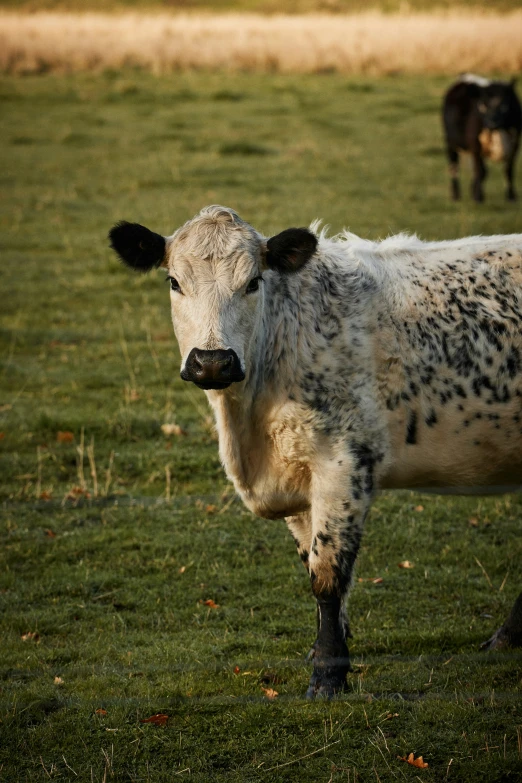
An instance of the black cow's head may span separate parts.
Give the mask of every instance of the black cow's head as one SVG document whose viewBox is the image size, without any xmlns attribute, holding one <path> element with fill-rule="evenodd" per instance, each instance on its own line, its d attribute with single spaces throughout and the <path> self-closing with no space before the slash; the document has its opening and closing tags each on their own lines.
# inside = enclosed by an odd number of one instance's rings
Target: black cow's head
<svg viewBox="0 0 522 783">
<path fill-rule="evenodd" d="M 514 89 L 515 79 L 509 82 L 494 81 L 481 88 L 478 103 L 478 107 L 484 127 L 490 130 L 506 130 L 512 127 L 516 127 L 516 119 L 520 110 L 520 105 Z"/>
</svg>

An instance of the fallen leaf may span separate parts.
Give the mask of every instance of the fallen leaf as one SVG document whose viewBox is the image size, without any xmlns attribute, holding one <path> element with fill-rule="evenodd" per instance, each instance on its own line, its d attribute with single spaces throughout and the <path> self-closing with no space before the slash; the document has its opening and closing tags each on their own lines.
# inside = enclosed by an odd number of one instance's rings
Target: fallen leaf
<svg viewBox="0 0 522 783">
<path fill-rule="evenodd" d="M 169 718 L 168 714 L 158 713 L 146 719 L 141 719 L 140 722 L 142 723 L 151 724 L 159 726 L 165 726 Z"/>
<path fill-rule="evenodd" d="M 377 577 L 375 578 L 374 578 L 370 581 L 374 584 L 379 584 L 384 582 L 382 581 L 384 581 L 382 577 Z"/>
<path fill-rule="evenodd" d="M 66 496 L 66 499 L 73 500 L 77 499 L 81 497 L 90 498 L 90 493 L 85 489 L 79 486 L 73 486 Z"/>
<path fill-rule="evenodd" d="M 266 688 L 262 687 L 262 689 L 269 700 L 273 700 L 277 698 L 278 694 L 278 692 L 271 688 Z"/>
<path fill-rule="evenodd" d="M 54 684 L 58 686 L 60 686 L 64 684 L 64 683 L 63 679 L 59 676 L 55 676 L 54 679 Z"/>
<path fill-rule="evenodd" d="M 52 497 L 51 493 L 47 491 L 44 491 L 40 494 L 39 499 L 46 501 L 48 501 L 52 499 Z"/>
<path fill-rule="evenodd" d="M 48 528 L 49 529 L 45 529 L 45 535 L 50 538 L 56 538 L 56 534 L 52 529 Z"/>
<path fill-rule="evenodd" d="M 385 720 L 394 719 L 392 718 L 399 717 L 399 713 L 387 713 Z"/>
<path fill-rule="evenodd" d="M 5 433 L 4 432 L 0 432 L 0 440 L 3 440 L 5 436 Z"/>
<path fill-rule="evenodd" d="M 200 598 L 200 602 L 204 605 L 214 609 L 219 608 L 219 605 L 212 600 L 213 599 L 208 599 L 204 601 Z"/>
<path fill-rule="evenodd" d="M 424 511 L 424 507 L 421 505 L 417 505 L 414 510 L 417 512 L 422 512 Z"/>
<path fill-rule="evenodd" d="M 240 667 L 236 665 L 233 671 L 236 675 L 240 673 Z"/>
<path fill-rule="evenodd" d="M 57 442 L 62 443 L 70 443 L 74 441 L 74 436 L 73 432 L 67 431 L 58 431 L 57 434 Z"/>
<path fill-rule="evenodd" d="M 414 753 L 410 753 L 408 757 L 397 757 L 401 760 L 405 761 L 411 765 L 418 768 L 426 768 L 430 765 L 424 761 L 422 756 L 415 758 Z"/>
<path fill-rule="evenodd" d="M 21 635 L 22 642 L 23 641 L 33 641 L 37 643 L 40 641 L 40 636 L 38 632 L 28 632 L 26 633 Z"/>
<path fill-rule="evenodd" d="M 178 572 L 181 574 L 185 573 L 186 569 L 186 566 L 181 566 L 183 567 L 180 567 Z"/>
<path fill-rule="evenodd" d="M 180 425 L 172 423 L 166 423 L 161 425 L 161 429 L 164 435 L 168 437 L 173 435 L 177 436 L 186 435 L 186 431 L 181 428 Z"/>
<path fill-rule="evenodd" d="M 0 406 L 0 412 L 4 412 L 12 409 L 12 404 L 4 404 Z"/>
<path fill-rule="evenodd" d="M 99 708 L 95 710 L 95 714 L 103 716 L 107 715 L 107 711 L 106 710 L 102 708 Z"/>
<path fill-rule="evenodd" d="M 216 505 L 208 504 L 205 509 L 206 513 L 211 514 L 215 513 L 217 511 L 217 507 Z"/>
<path fill-rule="evenodd" d="M 479 523 L 477 518 L 476 517 L 472 517 L 468 519 L 468 524 L 472 527 L 478 527 L 478 525 Z"/>
<path fill-rule="evenodd" d="M 408 560 L 404 560 L 398 564 L 398 567 L 401 568 L 406 569 L 410 569 L 414 568 L 414 564 L 410 561 Z"/>
</svg>

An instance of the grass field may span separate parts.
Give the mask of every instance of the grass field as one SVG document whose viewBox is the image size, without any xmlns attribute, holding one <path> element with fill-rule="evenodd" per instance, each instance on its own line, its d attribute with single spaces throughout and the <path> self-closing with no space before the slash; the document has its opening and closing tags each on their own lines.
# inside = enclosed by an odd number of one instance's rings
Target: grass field
<svg viewBox="0 0 522 783">
<path fill-rule="evenodd" d="M 499 12 L 518 10 L 520 6 L 518 0 L 490 0 L 487 4 L 482 0 L 458 0 L 458 4 L 450 0 L 385 0 L 285 0 L 284 7 L 275 0 L 0 0 L 0 7 L 30 12 L 41 10 L 61 10 L 78 11 L 95 10 L 99 11 L 146 10 L 187 11 L 196 10 L 253 12 L 260 13 L 304 13 L 322 11 L 333 13 L 350 13 L 374 9 L 389 13 L 406 13 L 413 11 L 453 10 L 457 8 Z"/>
<path fill-rule="evenodd" d="M 0 72 L 7 74 L 69 73 L 139 68 L 158 75 L 193 69 L 293 74 L 314 73 L 339 73 L 377 76 L 407 74 L 443 74 L 452 78 L 463 72 L 494 72 L 505 77 L 522 72 L 522 11 L 505 14 L 461 10 L 448 14 L 444 12 L 391 14 L 374 11 L 346 14 L 309 14 L 181 13 L 15 13 L 0 10 Z"/>
<path fill-rule="evenodd" d="M 167 234 L 207 203 L 226 203 L 266 233 L 322 217 L 337 231 L 344 226 L 371 238 L 406 229 L 428 238 L 521 231 L 520 206 L 504 203 L 500 169 L 492 168 L 485 205 L 450 203 L 438 114 L 446 79 L 433 78 L 346 79 L 336 75 L 294 76 L 185 73 L 159 79 L 129 70 L 99 75 L 1 78 L 2 266 L 0 440 L 1 501 L 0 630 L 0 779 L 7 781 L 199 781 L 333 783 L 348 781 L 504 782 L 522 779 L 522 655 L 517 652 L 481 654 L 478 647 L 504 619 L 522 583 L 521 497 L 459 499 L 401 493 L 380 495 L 370 516 L 350 605 L 355 669 L 346 695 L 328 704 L 303 701 L 310 668 L 304 658 L 314 637 L 314 608 L 306 578 L 283 522 L 257 520 L 236 501 L 223 475 L 203 393 L 181 383 L 163 274 L 137 278 L 123 269 L 107 250 L 106 231 L 122 217 Z M 421 754 L 430 766 L 419 770 L 397 757 Z M 164 727 L 140 722 L 157 713 L 169 714 Z M 182 432 L 164 435 L 163 424 L 177 424 Z M 270 701 L 263 688 L 279 692 Z M 397 567 L 406 558 L 413 569 Z"/>
</svg>

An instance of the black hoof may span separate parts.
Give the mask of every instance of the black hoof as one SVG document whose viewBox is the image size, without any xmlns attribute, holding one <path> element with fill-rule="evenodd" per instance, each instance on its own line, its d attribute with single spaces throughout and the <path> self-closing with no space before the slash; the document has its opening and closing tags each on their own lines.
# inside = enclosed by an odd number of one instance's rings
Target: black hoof
<svg viewBox="0 0 522 783">
<path fill-rule="evenodd" d="M 346 691 L 347 687 L 346 676 L 352 669 L 348 659 L 341 665 L 323 667 L 316 664 L 314 668 L 306 695 L 306 698 L 310 700 L 319 699 L 324 699 L 328 700 Z"/>
<path fill-rule="evenodd" d="M 514 629 L 508 623 L 507 627 L 503 626 L 496 631 L 488 641 L 481 644 L 481 649 L 487 651 L 496 650 L 500 650 L 508 648 L 522 647 L 522 631 L 518 627 Z"/>
<path fill-rule="evenodd" d="M 343 680 L 337 678 L 318 681 L 314 681 L 313 676 L 306 693 L 306 698 L 309 700 L 330 700 L 337 695 L 341 694 L 347 690 L 347 685 L 345 677 Z"/>
<path fill-rule="evenodd" d="M 507 636 L 503 630 L 503 628 L 500 628 L 486 641 L 481 644 L 481 649 L 485 651 L 499 650 L 505 648 L 509 646 L 509 641 Z"/>
</svg>

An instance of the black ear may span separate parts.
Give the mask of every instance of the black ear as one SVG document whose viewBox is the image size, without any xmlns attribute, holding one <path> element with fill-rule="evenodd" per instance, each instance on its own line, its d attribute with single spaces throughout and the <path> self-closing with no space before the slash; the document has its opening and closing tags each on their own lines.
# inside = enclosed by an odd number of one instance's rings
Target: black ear
<svg viewBox="0 0 522 783">
<path fill-rule="evenodd" d="M 266 263 L 268 267 L 286 273 L 296 272 L 304 266 L 316 251 L 318 243 L 315 235 L 305 228 L 290 228 L 267 240 L 267 247 Z"/>
<path fill-rule="evenodd" d="M 109 231 L 109 240 L 111 246 L 125 264 L 135 270 L 142 272 L 147 272 L 154 268 L 160 267 L 164 259 L 166 242 L 164 237 L 139 224 L 120 221 Z"/>
</svg>

